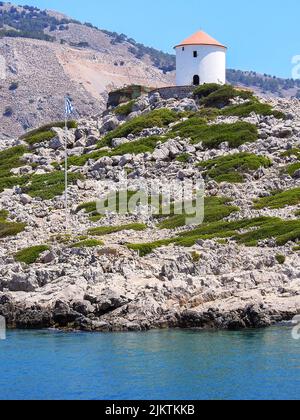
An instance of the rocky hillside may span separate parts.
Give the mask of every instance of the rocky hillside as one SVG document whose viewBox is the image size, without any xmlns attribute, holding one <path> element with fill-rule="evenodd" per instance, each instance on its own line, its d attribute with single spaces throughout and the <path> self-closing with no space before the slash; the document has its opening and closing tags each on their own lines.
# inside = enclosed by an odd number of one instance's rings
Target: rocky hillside
<svg viewBox="0 0 300 420">
<path fill-rule="evenodd" d="M 0 156 L 0 314 L 5 316 L 10 327 L 27 328 L 56 327 L 98 331 L 146 330 L 152 328 L 177 327 L 219 328 L 232 329 L 267 326 L 300 314 L 300 106 L 298 100 L 276 99 L 260 100 L 248 92 L 237 90 L 229 86 L 206 85 L 182 100 L 175 99 L 163 100 L 158 92 L 148 95 L 96 117 L 69 123 L 68 137 L 69 193 L 71 211 L 67 231 L 64 212 L 63 133 L 60 123 L 45 126 L 20 138 L 2 140 Z M 205 182 L 204 219 L 202 224 L 189 225 L 185 213 L 176 214 L 183 204 L 177 192 L 184 180 L 191 180 L 196 185 L 202 178 Z M 155 212 L 145 189 L 135 206 L 130 205 L 142 180 L 147 187 L 152 180 L 156 186 L 158 205 Z M 127 211 L 120 213 L 121 203 L 114 211 L 101 214 L 97 211 L 97 199 L 106 203 L 114 190 Z M 163 192 L 157 187 L 176 184 L 169 211 L 163 211 L 166 202 Z"/>
<path fill-rule="evenodd" d="M 138 45 L 124 39 L 117 38 L 117 34 L 101 31 L 85 23 L 85 25 L 53 12 L 47 12 L 31 7 L 17 7 L 0 2 L 0 56 L 5 59 L 5 78 L 0 81 L 0 124 L 1 128 L 0 135 L 5 136 L 18 135 L 31 128 L 36 127 L 43 123 L 63 118 L 64 108 L 64 97 L 67 93 L 73 98 L 78 116 L 96 115 L 104 110 L 108 91 L 129 84 L 138 84 L 156 87 L 173 84 L 174 73 L 165 74 L 168 66 L 167 56 L 158 52 L 153 53 L 152 49 L 145 49 L 143 54 L 137 53 Z"/>
</svg>

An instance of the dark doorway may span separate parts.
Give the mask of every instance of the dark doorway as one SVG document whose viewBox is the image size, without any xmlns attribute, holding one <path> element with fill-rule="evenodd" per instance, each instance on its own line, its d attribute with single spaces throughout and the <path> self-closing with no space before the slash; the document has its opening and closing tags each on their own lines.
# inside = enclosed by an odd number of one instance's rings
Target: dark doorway
<svg viewBox="0 0 300 420">
<path fill-rule="evenodd" d="M 195 86 L 199 86 L 200 84 L 200 77 L 197 75 L 196 74 L 193 78 L 193 85 Z"/>
</svg>

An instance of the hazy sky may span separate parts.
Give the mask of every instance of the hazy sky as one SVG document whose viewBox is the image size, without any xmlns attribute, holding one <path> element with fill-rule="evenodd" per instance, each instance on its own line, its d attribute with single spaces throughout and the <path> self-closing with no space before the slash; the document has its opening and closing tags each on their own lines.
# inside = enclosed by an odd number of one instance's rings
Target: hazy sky
<svg viewBox="0 0 300 420">
<path fill-rule="evenodd" d="M 145 44 L 172 53 L 172 46 L 201 28 L 229 47 L 228 56 L 228 67 L 245 70 L 254 70 L 264 73 L 285 77 L 292 77 L 292 57 L 300 54 L 300 33 L 299 29 L 300 5 L 299 0 L 254 0 L 250 1 L 230 0 L 96 0 L 52 0 L 28 0 L 23 2 L 18 0 L 17 4 L 28 4 L 43 8 L 54 9 L 65 13 L 78 20 L 90 22 L 101 28 L 123 33 Z"/>
</svg>

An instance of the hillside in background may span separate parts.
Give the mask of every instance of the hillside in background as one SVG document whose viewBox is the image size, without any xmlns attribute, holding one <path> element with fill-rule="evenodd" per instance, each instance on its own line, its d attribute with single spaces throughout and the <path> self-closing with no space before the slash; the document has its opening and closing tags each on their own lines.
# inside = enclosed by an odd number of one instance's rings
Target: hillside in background
<svg viewBox="0 0 300 420">
<path fill-rule="evenodd" d="M 0 82 L 0 123 L 2 136 L 17 136 L 27 130 L 45 122 L 62 119 L 64 110 L 64 95 L 69 94 L 74 101 L 78 116 L 97 115 L 106 107 L 107 92 L 129 84 L 139 84 L 149 86 L 154 88 L 173 84 L 175 74 L 166 72 L 166 68 L 172 63 L 173 57 L 152 49 L 146 49 L 149 53 L 140 55 L 137 51 L 140 45 L 108 32 L 99 30 L 88 24 L 82 24 L 56 12 L 40 10 L 29 6 L 17 7 L 7 3 L 0 3 L 0 55 L 6 59 L 6 78 Z"/>
<path fill-rule="evenodd" d="M 97 114 L 103 110 L 106 104 L 107 92 L 128 84 L 140 84 L 155 88 L 174 84 L 175 60 L 174 56 L 143 45 L 125 35 L 98 29 L 90 23 L 82 23 L 55 11 L 43 11 L 37 8 L 28 6 L 15 6 L 9 3 L 0 2 L 0 53 L 6 60 L 6 80 L 1 80 L 0 93 L 0 118 L 1 134 L 5 136 L 19 135 L 23 131 L 48 121 L 63 118 L 63 98 L 67 92 L 75 102 L 78 116 Z M 285 97 L 300 97 L 300 81 L 280 79 L 275 77 L 236 70 L 228 70 L 227 77 L 229 83 L 252 88 L 260 94 Z"/>
</svg>

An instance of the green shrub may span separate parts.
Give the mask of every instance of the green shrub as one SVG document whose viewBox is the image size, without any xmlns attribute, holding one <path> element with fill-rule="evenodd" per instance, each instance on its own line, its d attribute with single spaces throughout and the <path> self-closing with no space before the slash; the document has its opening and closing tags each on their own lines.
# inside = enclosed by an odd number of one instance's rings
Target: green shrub
<svg viewBox="0 0 300 420">
<path fill-rule="evenodd" d="M 89 213 L 87 214 L 93 213 L 97 211 L 96 204 L 95 200 L 94 202 L 89 202 L 81 204 L 76 208 L 75 212 L 78 213 L 83 210 L 86 212 L 84 213 Z"/>
<path fill-rule="evenodd" d="M 159 247 L 174 244 L 178 246 L 191 247 L 199 240 L 223 239 L 228 238 L 236 241 L 247 246 L 257 246 L 258 241 L 274 238 L 278 246 L 282 246 L 291 241 L 297 242 L 300 238 L 300 220 L 296 220 L 288 221 L 277 218 L 263 217 L 253 219 L 249 219 L 231 222 L 225 221 L 220 221 L 212 223 L 208 223 L 201 225 L 193 230 L 179 234 L 174 238 L 167 239 L 151 243 L 139 244 L 128 244 L 129 249 L 139 250 L 142 256 L 146 255 Z M 242 231 L 247 231 L 244 233 L 239 233 Z"/>
<path fill-rule="evenodd" d="M 85 239 L 87 240 L 83 240 L 72 245 L 71 248 L 91 248 L 101 246 L 102 246 L 105 244 L 101 241 L 100 241 L 93 239 Z"/>
<path fill-rule="evenodd" d="M 223 108 L 230 104 L 230 100 L 235 98 L 240 97 L 244 99 L 249 99 L 253 97 L 253 92 L 239 90 L 230 85 L 224 85 L 218 87 L 220 88 L 212 92 L 208 95 L 202 98 L 200 103 L 207 107 L 219 108 Z"/>
<path fill-rule="evenodd" d="M 133 107 L 136 102 L 137 101 L 133 100 L 125 104 L 120 105 L 112 111 L 116 114 L 122 116 L 127 116 L 133 112 Z"/>
<path fill-rule="evenodd" d="M 293 189 L 281 192 L 274 192 L 273 195 L 256 200 L 255 201 L 254 209 L 260 209 L 266 208 L 277 209 L 282 208 L 286 206 L 292 206 L 296 205 L 300 203 L 300 188 Z"/>
<path fill-rule="evenodd" d="M 65 122 L 64 121 L 60 121 L 56 122 L 52 122 L 48 124 L 42 126 L 36 129 L 30 131 L 26 133 L 20 138 L 26 141 L 26 139 L 36 135 L 50 131 L 51 131 L 51 129 L 55 127 L 58 128 L 64 128 L 65 126 Z M 77 122 L 73 120 L 67 122 L 67 125 L 68 129 L 75 128 L 79 127 L 78 126 Z"/>
<path fill-rule="evenodd" d="M 243 182 L 244 178 L 243 174 L 259 169 L 261 167 L 270 167 L 272 163 L 269 159 L 258 155 L 246 153 L 238 153 L 238 154 L 222 156 L 217 158 L 199 163 L 197 166 L 205 170 L 205 176 L 215 180 L 217 182 L 230 182 L 234 183 Z"/>
<path fill-rule="evenodd" d="M 243 243 L 247 245 L 257 244 L 258 241 L 273 238 L 275 238 L 278 246 L 282 246 L 291 241 L 295 241 L 300 239 L 300 220 L 288 220 L 274 219 L 268 221 L 262 226 L 257 230 L 242 234 L 236 236 L 235 238 L 238 242 Z"/>
<path fill-rule="evenodd" d="M 279 111 L 274 110 L 271 105 L 262 103 L 255 99 L 254 99 L 249 102 L 239 105 L 234 105 L 226 107 L 222 111 L 222 115 L 227 116 L 232 116 L 245 117 L 249 116 L 253 112 L 259 115 L 268 116 L 272 115 L 276 118 L 281 119 L 285 119 L 285 114 Z"/>
<path fill-rule="evenodd" d="M 8 223 L 7 218 L 9 214 L 6 210 L 0 210 L 0 238 L 6 238 L 4 237 L 14 236 L 23 231 L 25 230 L 26 224 L 24 223 L 9 222 Z"/>
<path fill-rule="evenodd" d="M 285 263 L 286 259 L 287 258 L 283 255 L 278 255 L 280 254 L 276 255 L 276 257 L 275 257 L 277 261 L 280 265 L 283 265 Z"/>
<path fill-rule="evenodd" d="M 168 246 L 174 241 L 171 239 L 168 240 L 162 240 L 151 243 L 137 244 L 128 244 L 127 247 L 139 253 L 139 256 L 142 257 L 152 253 L 156 248 L 159 248 L 163 246 Z"/>
<path fill-rule="evenodd" d="M 147 226 L 143 224 L 133 223 L 131 224 L 124 225 L 118 226 L 108 226 L 93 228 L 89 229 L 88 232 L 90 235 L 97 236 L 103 236 L 128 230 L 141 231 L 146 230 Z"/>
<path fill-rule="evenodd" d="M 123 209 L 125 205 L 127 210 L 130 199 L 138 192 L 134 191 L 126 190 L 124 191 L 120 191 L 113 193 L 103 200 L 103 204 L 107 210 L 107 211 L 116 212 L 118 213 L 120 210 L 120 205 Z M 97 201 L 92 201 L 94 202 L 89 202 L 80 204 L 75 211 L 77 213 L 83 210 L 90 216 L 91 220 L 98 220 L 104 217 L 104 215 L 98 213 L 97 208 Z M 113 208 L 108 207 L 110 203 L 109 200 L 110 198 L 113 198 Z M 124 202 L 125 196 L 124 198 L 124 193 L 127 193 L 126 202 Z"/>
<path fill-rule="evenodd" d="M 188 153 L 184 153 L 184 154 L 180 155 L 176 158 L 176 162 L 177 161 L 181 163 L 189 163 L 190 160 L 192 156 Z"/>
<path fill-rule="evenodd" d="M 187 232 L 182 233 L 173 238 L 157 241 L 152 243 L 136 244 L 128 244 L 129 248 L 140 252 L 142 257 L 144 256 L 154 251 L 153 250 L 162 246 L 166 246 L 173 244 L 180 246 L 189 247 L 193 246 L 197 241 L 201 239 L 228 238 L 232 237 L 241 229 L 251 228 L 263 225 L 267 221 L 272 219 L 263 217 L 255 219 L 245 220 L 234 222 L 227 222 L 221 221 L 200 225 L 199 227 Z"/>
<path fill-rule="evenodd" d="M 191 255 L 192 257 L 192 259 L 194 263 L 198 263 L 201 259 L 201 254 L 197 253 L 199 252 L 193 251 Z"/>
<path fill-rule="evenodd" d="M 209 84 L 204 84 L 195 88 L 193 94 L 195 98 L 200 99 L 204 98 L 215 92 L 219 90 L 221 86 L 220 84 L 212 83 L 207 83 Z"/>
<path fill-rule="evenodd" d="M 30 182 L 23 187 L 22 186 L 23 191 L 33 197 L 38 197 L 44 200 L 49 200 L 55 197 L 63 194 L 65 190 L 65 175 L 63 171 L 55 171 L 48 174 L 38 175 L 34 175 L 30 178 Z M 73 173 L 69 173 L 68 178 L 68 184 L 70 185 L 75 183 L 79 179 L 83 179 L 82 174 Z"/>
<path fill-rule="evenodd" d="M 1 222 L 6 221 L 7 218 L 9 214 L 8 211 L 4 210 L 0 210 L 0 220 Z"/>
<path fill-rule="evenodd" d="M 31 146 L 39 143 L 46 142 L 50 140 L 55 137 L 56 134 L 52 131 L 45 131 L 29 136 L 27 136 L 25 140 Z"/>
<path fill-rule="evenodd" d="M 17 177 L 12 175 L 11 172 L 12 169 L 21 167 L 23 164 L 21 161 L 21 157 L 27 152 L 27 148 L 23 146 L 17 146 L 1 151 L 0 154 L 0 192 L 7 188 L 11 188 L 16 185 L 21 185 L 27 180 L 22 177 Z"/>
<path fill-rule="evenodd" d="M 167 126 L 171 123 L 175 122 L 179 118 L 177 113 L 173 111 L 166 109 L 159 109 L 137 117 L 116 128 L 116 129 L 106 135 L 99 144 L 99 147 L 103 147 L 103 143 L 105 146 L 106 144 L 111 145 L 111 141 L 115 138 L 127 137 L 130 134 L 137 135 L 147 128 L 158 127 L 163 127 Z"/>
<path fill-rule="evenodd" d="M 294 176 L 295 172 L 299 170 L 300 168 L 300 162 L 289 165 L 286 169 L 286 172 L 292 177 Z"/>
<path fill-rule="evenodd" d="M 281 154 L 282 157 L 293 157 L 293 156 L 298 159 L 300 160 L 300 149 L 298 148 L 294 148 L 290 149 Z"/>
<path fill-rule="evenodd" d="M 191 138 L 191 143 L 196 144 L 202 142 L 203 146 L 209 149 L 217 148 L 222 142 L 228 142 L 230 148 L 236 148 L 247 142 L 255 142 L 258 138 L 258 131 L 256 126 L 252 124 L 244 122 L 239 122 L 231 124 L 220 124 L 206 125 L 203 119 L 193 117 L 173 127 L 169 136 L 172 137 L 180 136 L 182 138 Z"/>
<path fill-rule="evenodd" d="M 216 108 L 202 108 L 193 115 L 191 115 L 191 117 L 194 116 L 205 119 L 206 120 L 211 121 L 215 119 L 219 116 L 222 115 L 222 111 Z"/>
<path fill-rule="evenodd" d="M 35 246 L 27 248 L 24 249 L 15 254 L 15 260 L 19 262 L 22 262 L 29 265 L 35 263 L 41 254 L 46 251 L 50 250 L 49 246 L 43 245 L 38 245 L 40 246 Z"/>
<path fill-rule="evenodd" d="M 237 207 L 229 205 L 231 200 L 229 198 L 221 197 L 205 197 L 204 202 L 204 222 L 206 223 L 221 220 L 230 215 L 230 214 L 239 210 Z M 185 226 L 187 222 L 187 218 L 195 217 L 196 214 L 192 215 L 187 215 L 183 210 L 183 214 L 174 214 L 174 207 L 178 208 L 178 204 L 182 207 L 182 204 L 178 203 L 176 203 L 171 210 L 171 215 L 159 224 L 159 229 L 174 229 L 180 227 Z M 184 205 L 183 208 L 184 211 Z"/>
</svg>

